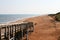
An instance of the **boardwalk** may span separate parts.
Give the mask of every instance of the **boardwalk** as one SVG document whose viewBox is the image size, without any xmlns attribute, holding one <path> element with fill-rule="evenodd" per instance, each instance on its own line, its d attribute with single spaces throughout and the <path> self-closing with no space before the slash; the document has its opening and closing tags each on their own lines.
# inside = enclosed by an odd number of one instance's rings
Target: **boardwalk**
<svg viewBox="0 0 60 40">
<path fill-rule="evenodd" d="M 7 24 L 3 25 L 5 24 L 1 25 L 0 26 L 0 40 L 28 40 L 28 34 L 33 32 L 34 29 L 33 22 L 22 22 L 24 23 L 19 23 L 11 24 Z"/>
</svg>

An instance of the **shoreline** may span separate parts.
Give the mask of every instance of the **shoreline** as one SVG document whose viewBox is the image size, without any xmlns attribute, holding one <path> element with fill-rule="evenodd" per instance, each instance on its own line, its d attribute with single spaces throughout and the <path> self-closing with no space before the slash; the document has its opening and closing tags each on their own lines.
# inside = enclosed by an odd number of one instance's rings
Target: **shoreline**
<svg viewBox="0 0 60 40">
<path fill-rule="evenodd" d="M 13 22 L 20 21 L 30 18 L 33 18 L 31 17 L 25 17 L 20 19 L 19 17 L 18 19 L 7 22 L 0 23 L 1 24 L 13 23 Z M 34 17 L 35 17 L 35 16 L 34 15 Z"/>
<path fill-rule="evenodd" d="M 36 16 L 24 17 L 20 19 L 19 17 L 18 19 L 6 22 L 1 22 L 0 24 L 4 24 L 11 23 L 18 21 L 19 21 L 31 18 L 41 16 L 45 16 L 43 15 L 38 15 Z M 48 14 L 47 13 L 47 15 L 48 15 Z"/>
<path fill-rule="evenodd" d="M 21 21 L 24 20 L 35 17 L 42 16 L 46 16 L 44 15 L 34 15 L 36 16 L 24 17 L 20 19 L 19 17 L 18 19 L 6 22 L 1 22 L 0 24 L 4 24 L 13 23 L 17 21 Z M 46 15 L 48 15 L 47 13 Z"/>
<path fill-rule="evenodd" d="M 21 22 L 19 23 L 23 22 L 28 19 L 30 18 L 37 17 L 39 16 L 31 16 L 33 17 L 29 17 L 21 18 L 20 20 L 20 18 L 16 20 L 11 21 L 4 23 L 0 23 L 0 25 L 3 24 L 7 24 L 18 23 Z M 18 22 L 18 21 L 19 21 L 19 22 Z"/>
</svg>

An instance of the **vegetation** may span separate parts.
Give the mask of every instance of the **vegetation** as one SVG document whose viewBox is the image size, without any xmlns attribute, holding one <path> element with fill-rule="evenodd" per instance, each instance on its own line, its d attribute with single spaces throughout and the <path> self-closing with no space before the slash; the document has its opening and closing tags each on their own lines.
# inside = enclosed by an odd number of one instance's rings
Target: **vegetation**
<svg viewBox="0 0 60 40">
<path fill-rule="evenodd" d="M 54 18 L 56 21 L 60 21 L 60 12 L 59 12 L 55 14 L 49 14 L 48 16 L 54 17 Z"/>
<path fill-rule="evenodd" d="M 50 14 L 47 16 L 55 16 L 57 14 Z"/>
<path fill-rule="evenodd" d="M 60 12 L 58 12 L 55 16 L 56 21 L 60 21 Z"/>
</svg>

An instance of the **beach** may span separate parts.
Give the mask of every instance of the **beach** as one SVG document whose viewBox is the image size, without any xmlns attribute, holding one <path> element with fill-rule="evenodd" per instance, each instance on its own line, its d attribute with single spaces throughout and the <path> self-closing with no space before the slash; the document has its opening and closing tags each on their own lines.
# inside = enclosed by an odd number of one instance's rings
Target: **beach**
<svg viewBox="0 0 60 40">
<path fill-rule="evenodd" d="M 14 22 L 8 23 L 11 24 L 24 22 L 33 22 L 34 24 L 34 32 L 32 32 L 32 33 L 28 35 L 28 39 L 31 40 L 60 40 L 60 22 L 55 22 L 54 18 L 50 16 L 46 15 L 42 16 L 38 16 L 25 19 L 22 20 L 18 20 Z"/>
<path fill-rule="evenodd" d="M 60 40 L 59 36 L 60 38 L 60 29 L 59 25 L 60 27 L 60 22 L 55 22 L 54 18 L 47 15 L 43 16 L 41 16 L 30 18 L 29 18 L 23 22 L 33 22 L 34 24 L 34 32 L 30 34 L 32 35 L 29 35 L 29 38 L 27 39 L 32 40 Z M 17 20 L 17 22 L 18 22 L 18 21 Z"/>
</svg>

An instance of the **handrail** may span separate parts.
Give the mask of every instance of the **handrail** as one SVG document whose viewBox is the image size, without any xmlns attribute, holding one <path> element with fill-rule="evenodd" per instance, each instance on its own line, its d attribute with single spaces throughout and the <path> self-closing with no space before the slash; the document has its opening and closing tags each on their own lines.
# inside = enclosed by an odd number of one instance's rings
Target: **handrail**
<svg viewBox="0 0 60 40">
<path fill-rule="evenodd" d="M 22 32 L 20 34 L 22 33 L 22 38 L 21 39 L 23 40 L 23 35 L 24 33 L 26 34 L 26 32 L 29 29 L 31 30 L 32 27 L 34 31 L 33 22 L 22 22 L 22 23 L 13 23 L 13 24 L 2 24 L 2 25 L 0 25 L 0 40 L 2 40 L 3 38 L 7 40 L 10 40 L 12 37 L 15 37 L 17 35 L 17 32 Z M 4 37 L 1 36 L 4 36 Z M 16 40 L 16 37 L 15 40 Z M 2 31 L 2 30 L 4 30 Z M 4 32 L 2 33 L 2 32 Z M 24 31 L 25 31 L 25 32 Z M 3 35 L 2 35 L 3 34 Z M 21 36 L 21 35 L 20 35 Z"/>
</svg>

